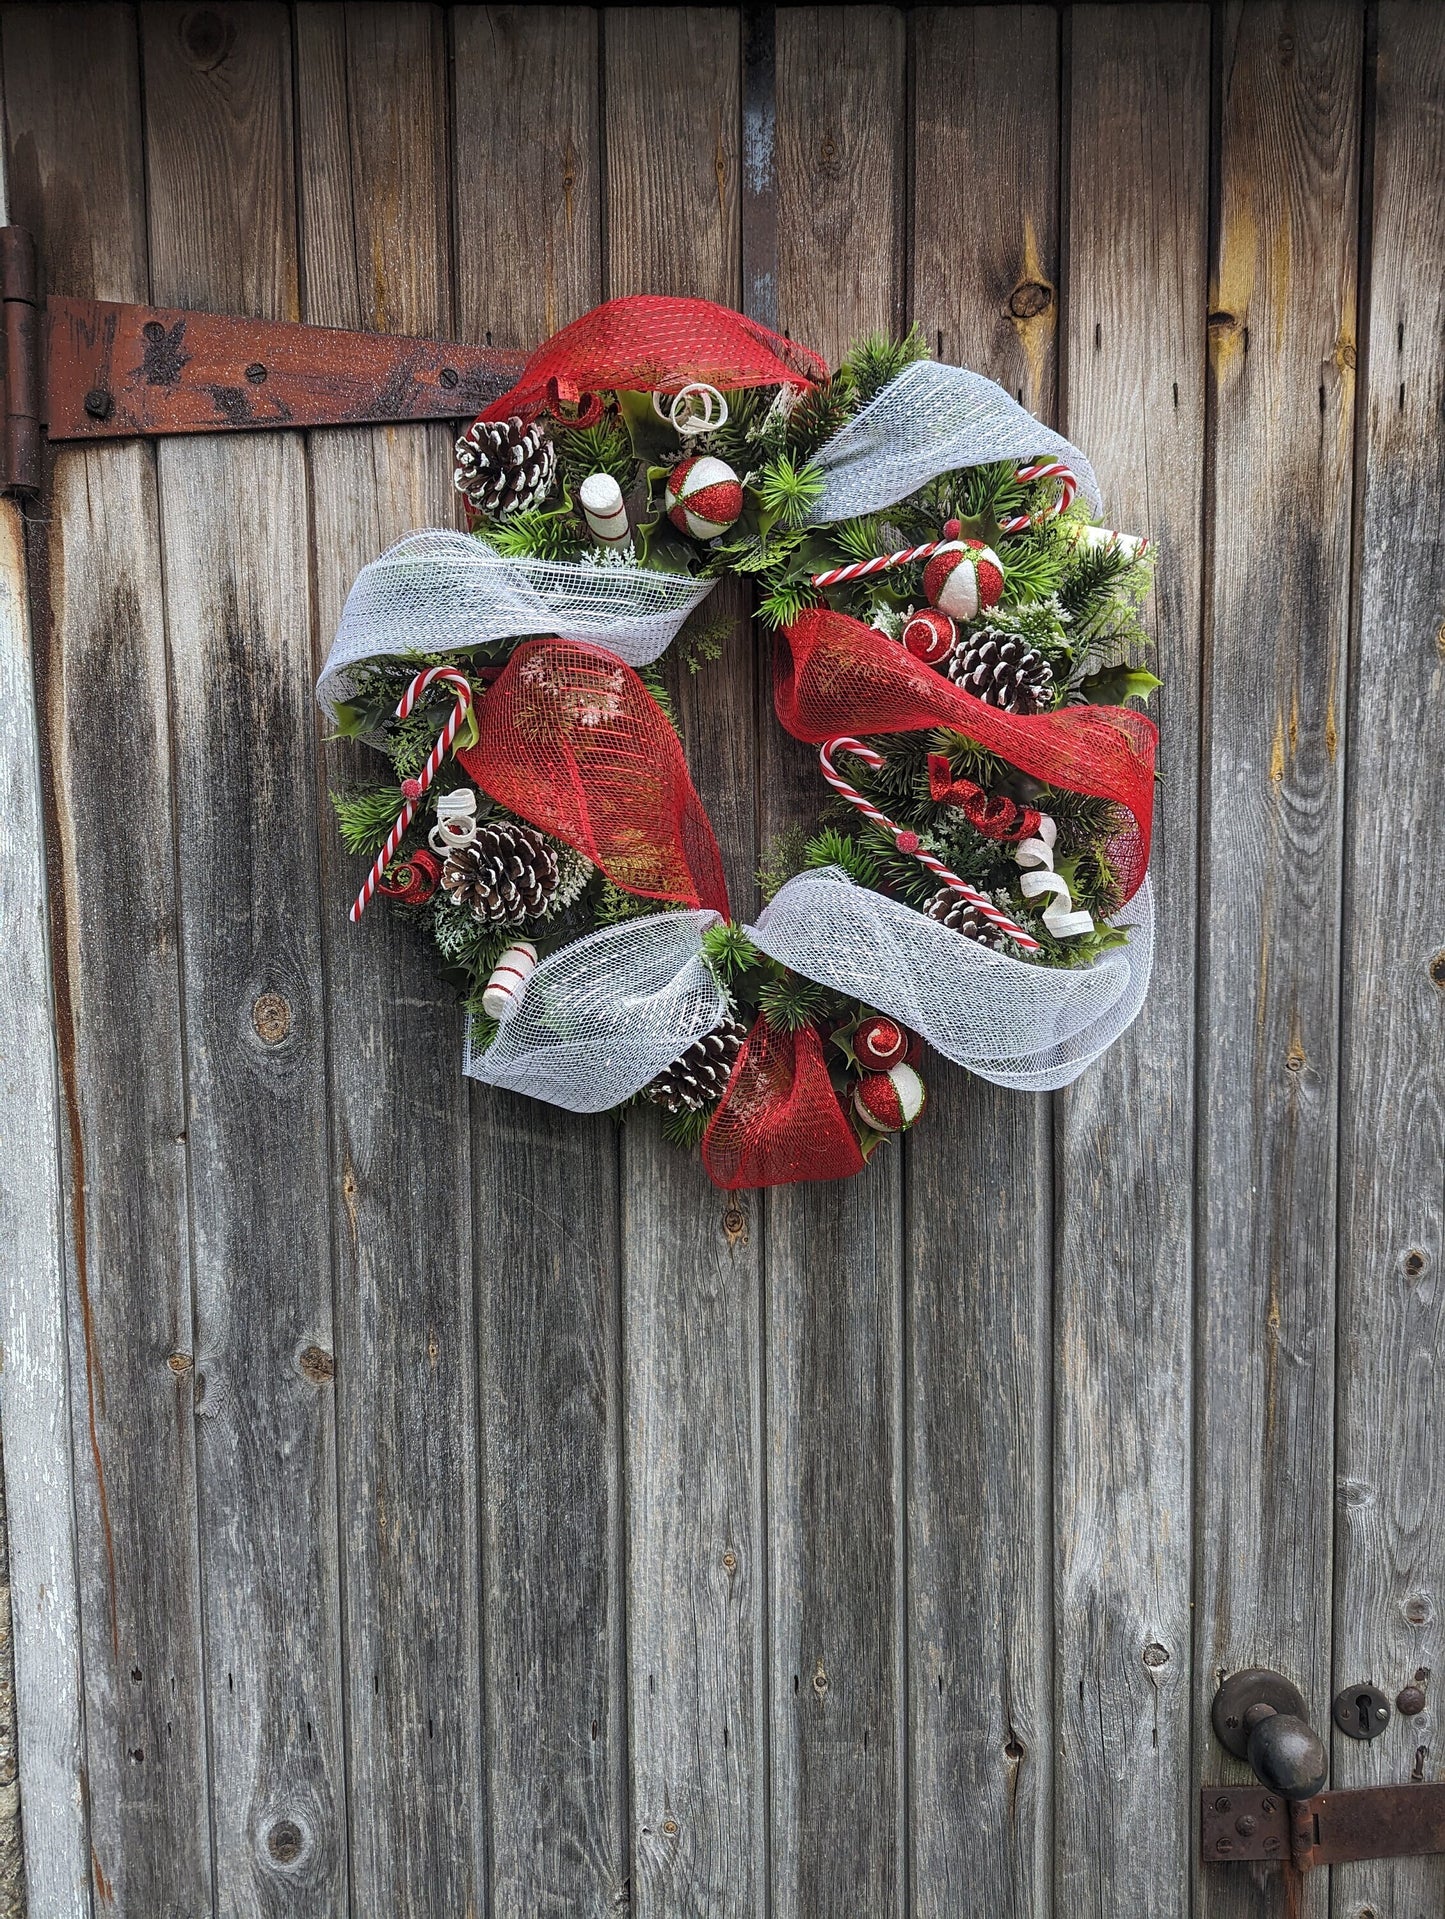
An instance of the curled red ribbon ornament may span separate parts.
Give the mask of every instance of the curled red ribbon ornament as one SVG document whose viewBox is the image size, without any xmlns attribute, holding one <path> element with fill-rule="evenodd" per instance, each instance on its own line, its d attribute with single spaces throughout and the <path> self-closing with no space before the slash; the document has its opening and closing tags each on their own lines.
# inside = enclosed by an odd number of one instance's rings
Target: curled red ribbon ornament
<svg viewBox="0 0 1445 1919">
<path fill-rule="evenodd" d="M 821 1037 L 811 1025 L 793 1033 L 773 1029 L 763 1016 L 754 1023 L 702 1142 L 703 1165 L 714 1184 L 726 1191 L 847 1178 L 863 1169 L 861 1147 L 829 1077 Z"/>
<path fill-rule="evenodd" d="M 516 413 L 525 417 L 565 404 L 582 407 L 578 423 L 588 423 L 600 413 L 599 395 L 605 391 L 673 391 L 682 384 L 703 382 L 722 390 L 778 385 L 806 388 L 829 378 L 827 363 L 819 356 L 741 314 L 703 299 L 637 295 L 610 300 L 590 310 L 549 338 L 528 360 L 516 385 L 485 408 L 482 419 L 504 419 Z"/>
<path fill-rule="evenodd" d="M 694 788 L 678 737 L 637 674 L 607 649 L 583 642 L 542 639 L 521 643 L 477 706 L 478 740 L 456 756 L 474 782 L 509 811 L 579 850 L 618 886 L 638 895 L 714 910 L 727 920 L 729 907 L 720 852 L 707 814 Z"/>
<path fill-rule="evenodd" d="M 1157 729 L 1147 716 L 1127 708 L 1082 705 L 1031 716 L 1011 714 L 983 703 L 873 628 L 834 610 L 815 607 L 784 629 L 785 646 L 775 653 L 775 706 L 781 724 L 797 738 L 819 744 L 844 733 L 865 736 L 937 728 L 958 732 L 1033 777 L 1062 788 L 1111 800 L 1126 814 L 1108 849 L 1127 900 L 1137 891 L 1148 871 Z"/>
</svg>

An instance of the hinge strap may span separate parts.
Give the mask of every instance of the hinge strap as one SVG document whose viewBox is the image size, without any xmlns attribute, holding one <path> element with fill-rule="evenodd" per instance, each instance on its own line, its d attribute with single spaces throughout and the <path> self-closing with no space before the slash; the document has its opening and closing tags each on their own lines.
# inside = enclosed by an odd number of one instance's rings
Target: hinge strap
<svg viewBox="0 0 1445 1919">
<path fill-rule="evenodd" d="M 0 422 L 0 494 L 38 493 L 41 482 L 42 383 L 40 361 L 41 324 L 37 295 L 35 239 L 25 228 L 8 224 L 0 228 L 0 310 L 3 314 L 3 418 Z"/>
</svg>

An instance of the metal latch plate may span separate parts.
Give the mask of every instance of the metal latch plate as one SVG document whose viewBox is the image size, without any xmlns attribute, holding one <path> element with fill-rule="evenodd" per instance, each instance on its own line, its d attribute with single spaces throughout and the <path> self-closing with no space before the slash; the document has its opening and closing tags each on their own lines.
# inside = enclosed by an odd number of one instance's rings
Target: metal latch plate
<svg viewBox="0 0 1445 1919">
<path fill-rule="evenodd" d="M 1294 1805 L 1258 1787 L 1204 1787 L 1201 1798 L 1201 1853 L 1206 1864 L 1291 1858 L 1302 1868 L 1378 1858 L 1411 1857 L 1445 1853 L 1445 1783 L 1420 1783 L 1325 1792 Z"/>
</svg>

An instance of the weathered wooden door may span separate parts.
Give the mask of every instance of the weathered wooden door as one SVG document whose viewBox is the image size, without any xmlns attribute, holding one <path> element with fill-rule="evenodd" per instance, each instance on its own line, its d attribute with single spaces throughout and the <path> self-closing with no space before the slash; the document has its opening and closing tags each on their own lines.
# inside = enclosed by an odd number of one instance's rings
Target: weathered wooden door
<svg viewBox="0 0 1445 1919">
<path fill-rule="evenodd" d="M 935 353 L 994 375 L 1090 451 L 1117 526 L 1146 529 L 1162 548 L 1152 613 L 1163 673 L 1159 963 L 1145 1016 L 1067 1095 L 1025 1098 L 937 1069 L 929 1124 L 850 1185 L 727 1201 L 652 1132 L 467 1089 L 455 1004 L 383 916 L 347 927 L 354 877 L 321 803 L 351 751 L 322 741 L 310 685 L 355 570 L 405 530 L 452 519 L 446 427 L 230 435 L 60 452 L 25 526 L 5 507 L 2 730 L 12 757 L 0 897 L 15 968 L 3 1000 L 7 1299 L 1 1386 L 11 1527 L 22 1793 L 33 1916 L 608 1915 L 657 1919 L 1264 1914 L 1423 1919 L 1445 1896 L 1441 1862 L 1354 1865 L 1286 1888 L 1283 1867 L 1196 1866 L 1198 1785 L 1241 1775 L 1210 1741 L 1207 1701 L 1222 1670 L 1281 1666 L 1324 1726 L 1336 1686 L 1443 1672 L 1445 1432 L 1436 1414 L 1445 1132 L 1445 770 L 1445 12 L 1427 0 L 1316 4 L 692 10 L 283 5 L 10 6 L 2 17 L 9 217 L 36 231 L 50 291 L 525 346 L 607 293 L 697 293 L 741 306 L 833 355 L 861 330 L 920 322 Z M 763 648 L 735 591 L 725 660 L 680 692 L 690 755 L 744 902 L 762 838 L 815 801 L 816 771 L 771 720 Z M 1369 1744 L 1335 1738 L 1335 1784 L 1442 1774 L 1434 1680 L 1425 1712 Z"/>
</svg>

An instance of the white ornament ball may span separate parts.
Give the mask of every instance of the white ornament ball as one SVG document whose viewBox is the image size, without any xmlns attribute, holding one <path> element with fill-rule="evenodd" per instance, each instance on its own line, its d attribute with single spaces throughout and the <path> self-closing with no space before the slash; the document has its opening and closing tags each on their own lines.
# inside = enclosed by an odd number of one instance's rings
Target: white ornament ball
<svg viewBox="0 0 1445 1919">
<path fill-rule="evenodd" d="M 518 941 L 505 948 L 492 972 L 482 995 L 482 1006 L 485 1013 L 499 1021 L 514 1008 L 528 979 L 538 964 L 537 948 L 529 941 Z"/>
<path fill-rule="evenodd" d="M 665 488 L 665 504 L 669 519 L 678 530 L 698 540 L 711 540 L 723 534 L 741 515 L 744 505 L 742 486 L 735 471 L 725 462 L 707 454 L 684 459 L 670 474 Z"/>
</svg>

